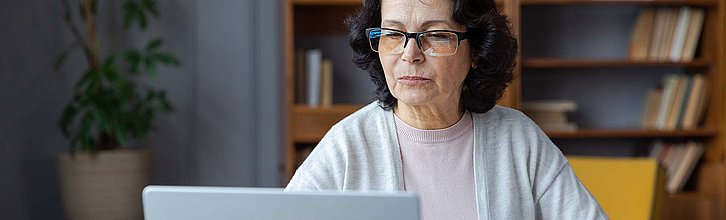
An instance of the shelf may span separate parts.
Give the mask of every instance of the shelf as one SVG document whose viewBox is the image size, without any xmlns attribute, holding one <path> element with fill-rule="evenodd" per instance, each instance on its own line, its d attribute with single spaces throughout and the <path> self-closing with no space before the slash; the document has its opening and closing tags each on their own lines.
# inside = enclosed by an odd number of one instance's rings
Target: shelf
<svg viewBox="0 0 726 220">
<path fill-rule="evenodd" d="M 619 60 L 577 59 L 565 59 L 543 58 L 533 58 L 523 60 L 523 68 L 537 69 L 556 68 L 592 68 L 615 67 L 708 67 L 711 63 L 706 60 L 701 59 L 688 62 L 674 62 L 652 61 Z"/>
<path fill-rule="evenodd" d="M 682 5 L 705 6 L 714 6 L 718 4 L 718 0 L 521 0 L 521 5 L 525 6 L 532 5 L 595 5 L 618 4 L 627 4 L 650 5 Z"/>
<path fill-rule="evenodd" d="M 707 138 L 716 136 L 718 132 L 716 129 L 701 129 L 687 130 L 665 131 L 652 130 L 632 129 L 583 129 L 575 131 L 551 131 L 546 133 L 550 138 L 555 139 L 580 138 L 678 138 L 682 137 L 695 138 Z"/>
<path fill-rule="evenodd" d="M 294 105 L 292 108 L 291 120 L 292 138 L 293 142 L 313 143 L 318 142 L 329 129 L 335 124 L 347 116 L 360 109 L 363 105 L 335 105 L 331 107 L 313 107 L 302 105 Z"/>
</svg>

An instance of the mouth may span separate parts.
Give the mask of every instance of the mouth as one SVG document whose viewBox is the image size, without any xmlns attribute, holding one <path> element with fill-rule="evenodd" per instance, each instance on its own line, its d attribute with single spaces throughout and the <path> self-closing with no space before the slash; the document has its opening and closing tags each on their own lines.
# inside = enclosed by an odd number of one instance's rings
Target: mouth
<svg viewBox="0 0 726 220">
<path fill-rule="evenodd" d="M 398 81 L 403 84 L 410 85 L 417 85 L 426 83 L 430 81 L 430 79 L 428 78 L 417 76 L 403 76 L 398 78 Z"/>
</svg>

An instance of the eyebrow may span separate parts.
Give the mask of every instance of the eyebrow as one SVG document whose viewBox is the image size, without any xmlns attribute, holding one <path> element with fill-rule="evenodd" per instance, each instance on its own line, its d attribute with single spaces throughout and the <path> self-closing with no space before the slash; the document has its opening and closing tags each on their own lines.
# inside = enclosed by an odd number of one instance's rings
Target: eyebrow
<svg viewBox="0 0 726 220">
<path fill-rule="evenodd" d="M 450 22 L 449 22 L 445 20 L 430 20 L 423 22 L 421 25 L 422 28 L 424 28 L 435 25 L 436 24 L 444 24 L 451 28 L 453 27 Z M 405 27 L 405 26 L 402 22 L 395 20 L 383 20 L 382 24 L 383 23 L 387 23 L 393 25 Z"/>
</svg>

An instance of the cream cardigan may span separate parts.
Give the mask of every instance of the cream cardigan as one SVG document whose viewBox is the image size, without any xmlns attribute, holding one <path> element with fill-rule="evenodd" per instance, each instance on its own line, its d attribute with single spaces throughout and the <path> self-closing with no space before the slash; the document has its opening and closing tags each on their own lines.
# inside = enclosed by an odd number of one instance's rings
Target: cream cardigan
<svg viewBox="0 0 726 220">
<path fill-rule="evenodd" d="M 543 132 L 528 118 L 519 111 L 496 105 L 492 110 L 482 114 L 472 114 L 474 125 L 474 173 L 477 197 L 477 211 L 480 220 L 517 219 L 608 219 L 600 206 L 575 175 L 564 156 Z M 332 127 L 296 172 L 285 190 L 380 190 L 399 191 L 403 190 L 402 162 L 394 122 L 393 113 L 380 108 L 377 102 L 373 102 L 344 119 Z"/>
</svg>

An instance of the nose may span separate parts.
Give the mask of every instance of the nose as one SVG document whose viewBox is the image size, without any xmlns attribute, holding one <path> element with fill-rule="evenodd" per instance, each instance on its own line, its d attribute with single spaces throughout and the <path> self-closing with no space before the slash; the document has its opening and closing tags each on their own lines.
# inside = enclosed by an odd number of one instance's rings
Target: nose
<svg viewBox="0 0 726 220">
<path fill-rule="evenodd" d="M 414 63 L 419 63 L 424 61 L 425 60 L 425 56 L 423 52 L 418 46 L 415 38 L 409 38 L 407 42 L 403 51 L 402 58 L 405 62 Z"/>
</svg>

